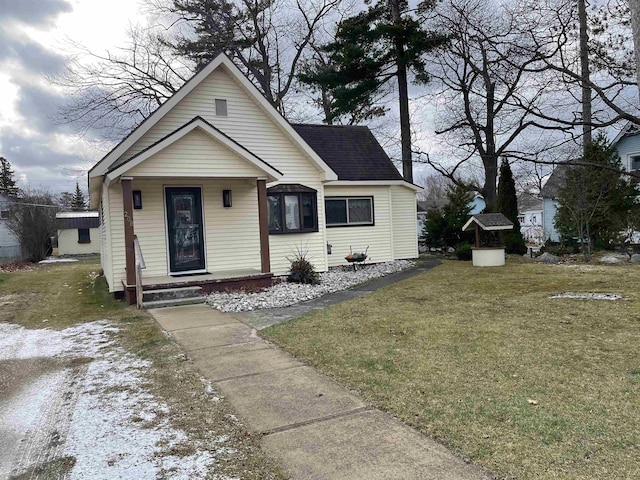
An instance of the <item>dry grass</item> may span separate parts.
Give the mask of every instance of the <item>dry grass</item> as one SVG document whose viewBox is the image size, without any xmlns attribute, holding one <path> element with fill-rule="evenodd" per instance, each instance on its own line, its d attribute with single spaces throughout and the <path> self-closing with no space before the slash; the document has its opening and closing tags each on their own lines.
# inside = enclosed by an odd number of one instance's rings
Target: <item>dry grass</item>
<svg viewBox="0 0 640 480">
<path fill-rule="evenodd" d="M 75 263 L 53 264 L 39 267 L 32 271 L 0 274 L 0 320 L 22 325 L 28 328 L 51 328 L 60 329 L 79 323 L 108 318 L 120 329 L 118 341 L 124 348 L 152 362 L 152 366 L 148 371 L 149 382 L 146 386 L 161 401 L 169 407 L 169 419 L 172 426 L 186 432 L 193 445 L 204 445 L 215 453 L 221 446 L 215 439 L 228 435 L 229 441 L 223 445 L 234 450 L 230 455 L 218 455 L 219 462 L 215 466 L 215 473 L 234 478 L 262 480 L 283 478 L 277 466 L 265 457 L 259 445 L 260 438 L 249 434 L 235 419 L 232 408 L 224 401 L 213 401 L 206 391 L 200 375 L 172 340 L 164 334 L 150 315 L 113 299 L 107 291 L 104 279 L 96 276 L 100 268 L 96 260 L 86 260 Z M 170 453 L 188 455 L 194 452 L 188 449 L 184 451 Z M 159 411 L 158 421 L 162 418 Z"/>
<path fill-rule="evenodd" d="M 266 337 L 364 395 L 368 400 L 443 443 L 463 457 L 488 469 L 500 478 L 535 479 L 640 478 L 640 295 L 640 268 L 632 266 L 555 266 L 513 263 L 501 268 L 473 268 L 470 263 L 448 262 L 434 270 L 375 293 L 264 331 Z M 629 301 L 588 301 L 547 298 L 551 294 L 569 292 L 624 293 Z"/>
</svg>

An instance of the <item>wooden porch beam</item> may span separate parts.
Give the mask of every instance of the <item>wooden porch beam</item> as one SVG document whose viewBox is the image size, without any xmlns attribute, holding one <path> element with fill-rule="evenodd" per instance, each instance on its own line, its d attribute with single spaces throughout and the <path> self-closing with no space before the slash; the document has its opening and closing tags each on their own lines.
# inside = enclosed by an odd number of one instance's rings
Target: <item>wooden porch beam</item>
<svg viewBox="0 0 640 480">
<path fill-rule="evenodd" d="M 128 286 L 132 286 L 136 284 L 135 269 L 134 225 L 133 216 L 132 179 L 128 178 L 122 178 L 121 183 L 123 199 L 124 230 L 126 269 L 126 282 Z"/>
<path fill-rule="evenodd" d="M 257 186 L 258 206 L 259 222 L 260 246 L 261 260 L 261 273 L 270 273 L 270 255 L 269 244 L 268 221 L 268 210 L 267 197 L 266 180 L 262 179 L 257 179 Z"/>
</svg>

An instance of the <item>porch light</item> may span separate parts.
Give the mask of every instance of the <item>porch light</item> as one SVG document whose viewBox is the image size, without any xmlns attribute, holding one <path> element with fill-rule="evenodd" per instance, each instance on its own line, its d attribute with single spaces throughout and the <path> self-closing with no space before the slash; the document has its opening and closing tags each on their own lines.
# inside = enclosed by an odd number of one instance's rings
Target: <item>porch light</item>
<svg viewBox="0 0 640 480">
<path fill-rule="evenodd" d="M 232 207 L 232 194 L 231 190 L 223 190 L 223 207 L 228 208 Z"/>
<path fill-rule="evenodd" d="M 136 209 L 142 209 L 142 200 L 141 191 L 139 190 L 135 190 L 132 192 L 133 202 L 133 208 Z"/>
</svg>

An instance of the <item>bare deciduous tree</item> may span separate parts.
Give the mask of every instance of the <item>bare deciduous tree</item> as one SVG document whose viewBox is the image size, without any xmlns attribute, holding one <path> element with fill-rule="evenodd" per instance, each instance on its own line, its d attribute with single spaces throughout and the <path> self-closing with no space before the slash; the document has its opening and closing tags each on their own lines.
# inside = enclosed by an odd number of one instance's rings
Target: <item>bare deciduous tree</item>
<svg viewBox="0 0 640 480">
<path fill-rule="evenodd" d="M 155 0 L 155 4 L 177 18 L 175 24 L 181 31 L 176 47 L 177 52 L 190 58 L 200 67 L 221 52 L 225 52 L 243 71 L 273 106 L 286 116 L 291 106 L 284 102 L 296 81 L 296 76 L 302 62 L 310 52 L 310 45 L 319 42 L 329 25 L 331 16 L 336 12 L 342 0 L 241 0 L 237 1 L 219 0 Z"/>
<path fill-rule="evenodd" d="M 482 193 L 489 209 L 496 208 L 496 182 L 500 158 L 529 159 L 540 153 L 539 149 L 525 150 L 520 139 L 525 131 L 537 134 L 571 128 L 553 121 L 552 117 L 544 114 L 545 95 L 550 95 L 556 87 L 552 78 L 545 74 L 545 56 L 555 53 L 537 47 L 525 33 L 538 20 L 532 16 L 525 23 L 519 11 L 503 6 L 497 15 L 495 6 L 479 0 L 451 0 L 440 5 L 437 14 L 437 20 L 453 38 L 450 44 L 439 51 L 434 60 L 437 66 L 433 73 L 442 88 L 433 96 L 440 109 L 438 134 L 442 135 L 448 143 L 458 146 L 458 162 L 452 166 L 429 162 L 439 172 L 459 183 L 459 169 L 475 157 L 481 160 L 484 172 L 483 184 L 473 186 Z"/>
<path fill-rule="evenodd" d="M 22 191 L 9 210 L 5 219 L 7 226 L 17 237 L 22 247 L 23 254 L 29 261 L 36 262 L 44 259 L 49 252 L 51 247 L 50 240 L 56 231 L 55 220 L 55 214 L 59 207 L 55 205 L 54 196 L 46 190 L 29 190 Z"/>
<path fill-rule="evenodd" d="M 72 45 L 75 51 L 63 73 L 49 79 L 55 84 L 65 89 L 70 100 L 61 105 L 56 119 L 58 123 L 71 124 L 82 134 L 92 130 L 110 140 L 120 139 L 177 91 L 180 87 L 194 72 L 194 64 L 177 55 L 164 38 L 156 32 L 146 31 L 139 27 L 130 27 L 128 43 L 114 51 L 107 51 L 103 54 L 93 52 L 78 44 Z"/>
</svg>

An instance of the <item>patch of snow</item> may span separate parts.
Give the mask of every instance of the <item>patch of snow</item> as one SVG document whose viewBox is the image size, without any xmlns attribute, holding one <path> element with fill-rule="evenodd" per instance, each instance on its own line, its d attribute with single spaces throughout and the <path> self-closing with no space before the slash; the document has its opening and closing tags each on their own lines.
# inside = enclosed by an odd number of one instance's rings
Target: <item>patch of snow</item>
<svg viewBox="0 0 640 480">
<path fill-rule="evenodd" d="M 558 298 L 567 299 L 594 300 L 607 300 L 611 301 L 620 300 L 627 300 L 628 297 L 620 294 L 608 293 L 580 293 L 567 292 L 558 294 L 547 297 L 553 299 L 560 299 Z"/>
<path fill-rule="evenodd" d="M 78 260 L 77 259 L 69 258 L 49 258 L 51 259 L 46 259 L 39 262 L 37 263 L 42 264 L 63 263 L 77 262 Z"/>
<path fill-rule="evenodd" d="M 183 431 L 173 428 L 164 416 L 170 410 L 152 395 L 145 386 L 149 361 L 139 359 L 118 346 L 111 335 L 118 330 L 104 320 L 80 325 L 60 331 L 46 329 L 28 330 L 16 325 L 0 323 L 0 360 L 55 357 L 60 358 L 91 358 L 86 365 L 66 368 L 49 375 L 36 378 L 7 402 L 0 406 L 0 426 L 13 425 L 17 449 L 24 448 L 19 440 L 28 436 L 36 417 L 66 418 L 66 429 L 53 421 L 40 425 L 39 430 L 55 429 L 66 433 L 62 446 L 56 449 L 54 457 L 75 456 L 75 464 L 66 479 L 152 479 L 163 477 L 182 479 L 206 478 L 217 456 L 228 455 L 234 451 L 225 445 L 228 438 L 218 437 L 215 448 L 191 444 Z M 68 392 L 71 388 L 74 392 L 75 402 L 50 402 L 59 391 Z M 167 448 L 180 449 L 195 452 L 188 456 L 163 455 Z M 28 463 L 17 464 L 23 471 L 43 456 L 39 454 Z M 42 438 L 50 438 L 51 432 L 45 431 Z M 24 452 L 11 456 L 25 458 Z M 55 409 L 68 411 L 56 415 Z M 51 460 L 52 454 L 46 453 L 47 458 Z M 47 449 L 45 445 L 35 450 Z M 21 408 L 14 408 L 17 401 Z"/>
<path fill-rule="evenodd" d="M 305 301 L 320 297 L 326 294 L 347 289 L 370 280 L 391 274 L 414 266 L 415 262 L 404 260 L 399 261 L 371 264 L 359 267 L 355 272 L 351 266 L 335 267 L 326 272 L 320 273 L 320 285 L 314 285 L 302 284 L 284 281 L 273 286 L 257 292 L 215 292 L 206 296 L 206 302 L 213 307 L 224 312 L 236 312 L 258 310 L 290 306 Z"/>
</svg>

